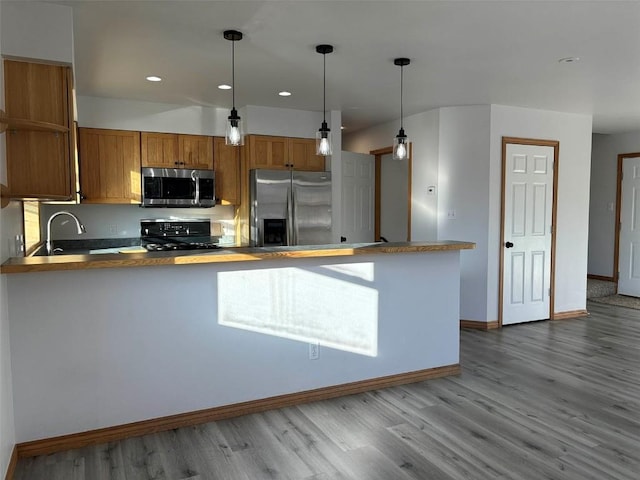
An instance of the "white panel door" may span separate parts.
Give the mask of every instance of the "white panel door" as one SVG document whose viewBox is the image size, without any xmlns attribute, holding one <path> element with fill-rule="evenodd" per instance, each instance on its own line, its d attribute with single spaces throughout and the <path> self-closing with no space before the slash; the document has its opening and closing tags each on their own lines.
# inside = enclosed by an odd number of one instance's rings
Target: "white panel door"
<svg viewBox="0 0 640 480">
<path fill-rule="evenodd" d="M 623 159 L 622 172 L 621 218 L 619 246 L 619 264 L 618 293 L 631 296 L 640 297 L 640 157 Z"/>
<path fill-rule="evenodd" d="M 375 158 L 371 155 L 361 154 L 343 151 L 341 155 L 342 161 L 342 235 L 347 243 L 369 243 L 374 241 L 375 206 L 374 202 L 375 184 Z"/>
<path fill-rule="evenodd" d="M 507 144 L 506 149 L 505 169 L 503 261 L 503 291 L 502 324 L 505 325 L 550 318 L 550 290 L 551 268 L 553 185 L 554 148 L 549 146 Z"/>
</svg>

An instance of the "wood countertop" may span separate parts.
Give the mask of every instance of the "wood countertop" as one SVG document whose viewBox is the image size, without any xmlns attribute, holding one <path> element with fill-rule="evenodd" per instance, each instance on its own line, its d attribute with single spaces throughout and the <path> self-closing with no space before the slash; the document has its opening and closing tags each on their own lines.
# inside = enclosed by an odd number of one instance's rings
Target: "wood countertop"
<svg viewBox="0 0 640 480">
<path fill-rule="evenodd" d="M 212 250 L 197 250 L 162 252 L 68 255 L 24 257 L 12 257 L 0 266 L 0 274 L 111 268 L 125 268 L 164 265 L 181 265 L 285 259 L 384 254 L 449 251 L 453 250 L 474 249 L 476 243 L 459 241 L 438 241 L 436 242 L 402 242 L 320 245 L 316 246 L 270 247 L 237 247 Z"/>
</svg>

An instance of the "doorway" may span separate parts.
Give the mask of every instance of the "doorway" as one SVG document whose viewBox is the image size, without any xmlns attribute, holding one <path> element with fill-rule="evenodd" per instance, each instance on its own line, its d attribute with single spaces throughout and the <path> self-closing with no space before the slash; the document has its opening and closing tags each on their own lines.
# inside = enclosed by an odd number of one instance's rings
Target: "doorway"
<svg viewBox="0 0 640 480">
<path fill-rule="evenodd" d="M 504 325 L 553 318 L 554 291 L 556 211 L 558 160 L 559 142 L 555 141 L 502 137 L 502 189 L 500 274 L 499 297 L 499 325 Z"/>
<path fill-rule="evenodd" d="M 614 254 L 614 279 L 617 283 L 617 293 L 629 296 L 640 297 L 640 210 L 640 160 L 640 153 L 618 154 L 616 222 Z"/>
<path fill-rule="evenodd" d="M 407 161 L 392 160 L 393 147 L 387 147 L 369 152 L 375 157 L 375 209 L 374 232 L 376 241 L 402 242 L 411 240 L 411 201 L 412 169 L 412 144 L 410 143 Z"/>
</svg>

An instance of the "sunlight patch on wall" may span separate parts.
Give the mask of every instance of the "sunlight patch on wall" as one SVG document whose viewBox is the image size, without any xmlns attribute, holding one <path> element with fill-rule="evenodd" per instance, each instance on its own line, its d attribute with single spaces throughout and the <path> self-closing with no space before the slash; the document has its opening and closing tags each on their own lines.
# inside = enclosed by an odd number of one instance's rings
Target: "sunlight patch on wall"
<svg viewBox="0 0 640 480">
<path fill-rule="evenodd" d="M 306 342 L 318 342 L 323 346 L 370 356 L 377 356 L 378 314 L 378 291 L 369 285 L 374 277 L 374 263 L 350 264 L 300 268 L 278 268 L 259 270 L 218 272 L 218 320 L 220 325 Z"/>
</svg>

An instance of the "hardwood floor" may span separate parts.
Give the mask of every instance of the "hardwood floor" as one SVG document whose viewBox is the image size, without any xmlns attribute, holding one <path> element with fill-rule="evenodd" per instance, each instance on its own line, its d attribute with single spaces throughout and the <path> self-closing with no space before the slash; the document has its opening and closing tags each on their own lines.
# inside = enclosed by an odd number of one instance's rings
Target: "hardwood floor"
<svg viewBox="0 0 640 480">
<path fill-rule="evenodd" d="M 14 479 L 80 480 L 205 479 L 253 480 L 272 479 L 343 480 L 558 479 L 595 480 L 640 478 L 640 311 L 589 302 L 590 318 L 516 325 L 493 331 L 463 330 L 461 341 L 462 375 L 423 382 L 263 413 L 45 456 L 19 460 Z"/>
</svg>

